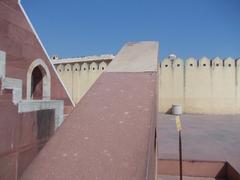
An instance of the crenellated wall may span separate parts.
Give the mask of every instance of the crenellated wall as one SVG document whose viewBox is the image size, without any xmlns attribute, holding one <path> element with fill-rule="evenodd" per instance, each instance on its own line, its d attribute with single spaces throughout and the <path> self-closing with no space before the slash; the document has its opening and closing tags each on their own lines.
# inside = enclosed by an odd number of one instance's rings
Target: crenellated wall
<svg viewBox="0 0 240 180">
<path fill-rule="evenodd" d="M 198 60 L 191 58 L 184 60 L 174 57 L 169 57 L 162 61 L 159 68 L 159 112 L 170 112 L 172 104 L 181 104 L 185 113 L 212 114 L 240 114 L 240 59 L 227 58 L 223 60 L 217 57 L 211 60 L 205 57 Z M 95 81 L 106 68 L 113 58 L 113 56 L 104 59 L 99 57 L 83 59 L 70 59 L 53 61 L 58 72 L 74 102 L 77 103 L 89 89 Z"/>
<path fill-rule="evenodd" d="M 75 104 L 76 102 L 76 105 L 83 96 L 89 89 L 98 78 L 101 74 L 106 68 L 111 61 L 113 57 L 111 56 L 104 58 L 100 56 L 94 59 L 78 59 L 80 60 L 74 59 L 73 61 L 69 60 L 59 60 L 57 61 L 53 60 L 56 69 L 66 88 L 72 98 Z"/>
<path fill-rule="evenodd" d="M 172 104 L 181 104 L 185 113 L 220 114 L 231 114 L 240 113 L 240 59 L 235 60 L 231 58 L 227 58 L 223 60 L 217 57 L 211 60 L 205 57 L 198 60 L 191 58 L 185 60 L 185 61 L 179 58 L 172 58 L 170 57 L 163 60 L 160 65 L 159 72 L 159 112 L 170 112 Z"/>
</svg>

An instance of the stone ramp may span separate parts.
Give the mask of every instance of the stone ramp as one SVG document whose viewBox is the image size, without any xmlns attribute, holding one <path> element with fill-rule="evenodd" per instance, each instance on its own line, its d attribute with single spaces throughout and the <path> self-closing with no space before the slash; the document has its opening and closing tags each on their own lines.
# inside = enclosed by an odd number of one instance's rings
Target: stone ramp
<svg viewBox="0 0 240 180">
<path fill-rule="evenodd" d="M 57 132 L 50 140 L 34 161 L 25 172 L 21 179 L 26 180 L 43 180 L 63 180 L 67 179 L 78 180 L 91 180 L 96 179 L 103 180 L 129 180 L 154 179 L 155 173 L 155 153 L 154 144 L 155 138 L 157 79 L 156 69 L 146 72 L 143 65 L 142 73 L 138 67 L 137 72 L 121 72 L 121 66 L 118 71 L 115 67 L 113 72 L 105 72 L 101 76 L 90 89 L 59 129 Z M 144 60 L 149 63 L 153 62 L 157 64 L 158 45 L 154 42 L 150 42 L 155 46 L 154 55 L 150 56 Z M 148 57 L 143 50 L 132 56 L 132 61 L 136 60 L 139 56 Z M 135 47 L 129 48 L 129 44 L 123 47 L 124 53 L 131 52 Z M 129 60 L 119 58 L 115 61 L 122 61 L 128 64 Z M 149 47 L 149 42 L 145 43 L 141 41 L 140 46 L 144 46 Z M 136 49 L 140 45 L 136 44 Z M 120 50 L 119 56 L 122 55 Z"/>
</svg>

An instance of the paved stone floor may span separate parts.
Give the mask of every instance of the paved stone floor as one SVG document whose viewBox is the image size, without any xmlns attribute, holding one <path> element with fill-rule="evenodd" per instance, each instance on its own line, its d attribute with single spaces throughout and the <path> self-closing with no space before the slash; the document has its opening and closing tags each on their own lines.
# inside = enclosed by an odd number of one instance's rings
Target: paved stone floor
<svg viewBox="0 0 240 180">
<path fill-rule="evenodd" d="M 230 163 L 239 173 L 240 171 L 240 115 L 181 115 L 182 123 L 183 158 L 184 160 L 215 161 L 226 161 Z M 157 130 L 158 142 L 158 159 L 178 159 L 178 134 L 176 130 L 175 117 L 172 115 L 158 114 Z"/>
</svg>

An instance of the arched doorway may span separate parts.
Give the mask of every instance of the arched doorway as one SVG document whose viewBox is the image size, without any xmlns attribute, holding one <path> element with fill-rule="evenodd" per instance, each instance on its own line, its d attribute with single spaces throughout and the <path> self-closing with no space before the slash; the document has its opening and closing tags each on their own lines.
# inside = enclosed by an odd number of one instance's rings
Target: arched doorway
<svg viewBox="0 0 240 180">
<path fill-rule="evenodd" d="M 32 73 L 31 84 L 31 99 L 43 99 L 43 75 L 40 68 L 42 67 L 38 66 L 36 67 L 35 67 Z"/>
<path fill-rule="evenodd" d="M 36 59 L 38 60 L 33 61 L 28 70 L 27 77 L 27 99 L 50 99 L 50 91 L 51 79 L 49 71 L 47 65 L 40 59 Z"/>
</svg>

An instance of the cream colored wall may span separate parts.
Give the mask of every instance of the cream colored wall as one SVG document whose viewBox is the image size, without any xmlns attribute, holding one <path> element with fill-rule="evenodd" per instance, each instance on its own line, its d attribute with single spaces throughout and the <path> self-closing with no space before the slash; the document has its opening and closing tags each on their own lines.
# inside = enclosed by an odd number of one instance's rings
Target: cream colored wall
<svg viewBox="0 0 240 180">
<path fill-rule="evenodd" d="M 108 63 L 104 61 L 99 61 L 95 62 L 89 61 L 91 62 L 75 63 L 63 64 L 59 64 L 55 65 L 58 72 L 67 90 L 75 103 L 78 103 L 79 101 L 93 84 L 98 78 L 101 74 L 106 68 L 108 64 Z"/>
<path fill-rule="evenodd" d="M 231 114 L 240 113 L 240 60 L 236 61 L 236 66 L 234 59 L 230 58 L 225 59 L 224 61 L 219 58 L 216 58 L 210 61 L 209 59 L 203 58 L 198 61 L 193 58 L 190 58 L 185 61 L 178 59 L 171 60 L 167 58 L 162 61 L 159 71 L 159 112 L 167 112 L 171 110 L 172 104 L 181 104 L 185 113 L 219 114 Z"/>
<path fill-rule="evenodd" d="M 240 113 L 240 60 L 235 60 L 231 58 L 228 58 L 224 60 L 217 58 L 210 60 L 205 57 L 203 59 L 197 60 L 193 58 L 186 59 L 185 61 L 178 58 L 171 60 L 167 58 L 161 62 L 158 74 L 159 74 L 159 105 L 158 107 L 160 112 L 170 112 L 172 104 L 181 104 L 185 113 L 216 114 L 231 114 Z M 58 72 L 74 102 L 78 103 L 83 96 L 106 68 L 109 61 L 103 61 L 94 61 L 63 64 L 59 64 L 55 65 Z"/>
<path fill-rule="evenodd" d="M 236 70 L 235 68 L 236 72 L 236 82 L 237 86 L 236 91 L 235 91 L 237 99 L 236 97 L 236 103 L 237 109 L 240 109 L 240 58 L 236 63 Z"/>
</svg>

